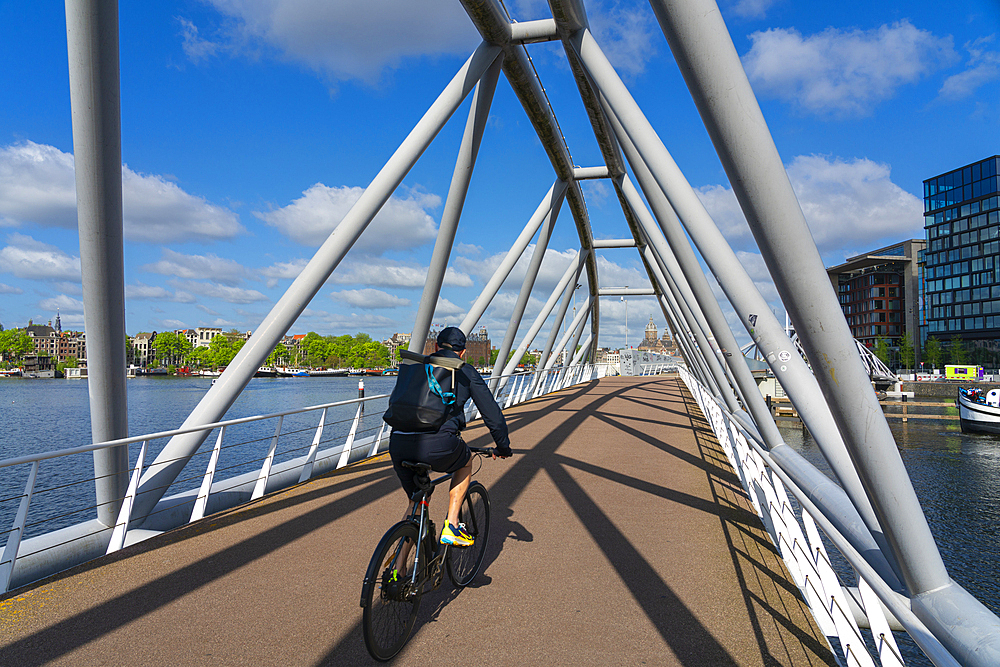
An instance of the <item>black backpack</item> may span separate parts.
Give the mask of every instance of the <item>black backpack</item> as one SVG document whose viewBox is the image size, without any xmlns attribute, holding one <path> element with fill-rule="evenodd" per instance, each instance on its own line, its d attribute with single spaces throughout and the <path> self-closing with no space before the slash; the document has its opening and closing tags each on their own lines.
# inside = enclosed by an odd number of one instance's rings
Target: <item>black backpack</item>
<svg viewBox="0 0 1000 667">
<path fill-rule="evenodd" d="M 454 391 L 455 383 L 455 372 L 466 363 L 460 359 L 427 356 L 400 349 L 401 360 L 396 384 L 390 396 L 388 409 L 382 419 L 396 431 L 436 432 L 448 418 L 456 399 Z"/>
</svg>

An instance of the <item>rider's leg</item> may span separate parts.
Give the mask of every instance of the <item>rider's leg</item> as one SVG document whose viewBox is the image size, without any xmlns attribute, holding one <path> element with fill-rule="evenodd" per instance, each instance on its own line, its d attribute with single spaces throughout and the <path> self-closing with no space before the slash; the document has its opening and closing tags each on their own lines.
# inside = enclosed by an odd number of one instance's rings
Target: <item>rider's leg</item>
<svg viewBox="0 0 1000 667">
<path fill-rule="evenodd" d="M 471 478 L 472 458 L 468 463 L 453 474 L 449 495 L 449 500 L 448 523 L 453 526 L 457 526 L 461 505 L 469 486 Z"/>
</svg>

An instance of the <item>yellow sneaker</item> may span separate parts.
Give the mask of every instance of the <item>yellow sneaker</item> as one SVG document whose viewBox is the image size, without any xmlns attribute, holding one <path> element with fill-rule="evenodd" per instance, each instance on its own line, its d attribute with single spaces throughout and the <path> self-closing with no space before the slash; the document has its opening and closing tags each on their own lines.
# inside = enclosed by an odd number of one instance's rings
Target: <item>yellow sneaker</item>
<svg viewBox="0 0 1000 667">
<path fill-rule="evenodd" d="M 440 543 L 460 547 L 465 547 L 472 546 L 475 540 L 470 534 L 466 532 L 464 524 L 460 523 L 457 527 L 453 527 L 450 523 L 446 522 L 441 534 Z"/>
</svg>

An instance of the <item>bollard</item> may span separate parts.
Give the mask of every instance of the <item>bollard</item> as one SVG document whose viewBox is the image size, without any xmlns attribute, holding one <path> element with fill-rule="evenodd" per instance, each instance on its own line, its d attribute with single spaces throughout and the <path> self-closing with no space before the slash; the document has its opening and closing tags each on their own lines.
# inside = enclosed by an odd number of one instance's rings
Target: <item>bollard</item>
<svg viewBox="0 0 1000 667">
<path fill-rule="evenodd" d="M 365 394 L 364 382 L 363 378 L 359 378 L 358 389 L 358 398 L 364 398 Z M 363 414 L 364 410 L 364 403 L 360 404 L 361 413 Z"/>
<path fill-rule="evenodd" d="M 907 422 L 907 394 L 903 392 L 902 397 L 902 413 L 903 415 L 902 420 L 904 423 Z"/>
</svg>

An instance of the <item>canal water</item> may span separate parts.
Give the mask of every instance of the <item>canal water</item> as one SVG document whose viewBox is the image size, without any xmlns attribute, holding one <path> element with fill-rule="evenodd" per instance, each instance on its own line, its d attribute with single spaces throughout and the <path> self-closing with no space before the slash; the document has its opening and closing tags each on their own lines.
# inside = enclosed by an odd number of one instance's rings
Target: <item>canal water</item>
<svg viewBox="0 0 1000 667">
<path fill-rule="evenodd" d="M 80 446 L 91 443 L 88 384 L 85 380 L 2 378 L 0 382 L 0 460 Z M 41 462 L 25 534 L 28 538 L 95 517 L 93 454 L 87 453 Z M 211 378 L 161 376 L 130 379 L 127 384 L 129 434 L 135 436 L 177 429 L 211 386 Z M 358 398 L 359 377 L 254 378 L 225 416 L 230 419 L 267 414 Z M 278 424 L 276 419 L 227 428 L 215 479 L 224 479 L 260 469 Z M 308 452 L 321 412 L 284 417 L 275 462 L 301 456 Z M 30 469 L 25 465 L 0 470 L 0 544 L 4 544 Z M 331 409 L 327 415 L 320 450 L 344 443 L 357 411 L 357 404 Z M 214 431 L 167 494 L 199 487 L 218 431 Z M 387 398 L 368 402 L 356 438 L 378 434 Z M 363 377 L 366 397 L 390 393 L 396 377 Z M 168 440 L 151 440 L 144 462 L 150 463 Z M 136 462 L 141 444 L 130 446 L 130 466 Z"/>
<path fill-rule="evenodd" d="M 919 420 L 902 421 L 890 419 L 889 423 L 905 466 L 951 576 L 995 613 L 1000 614 L 1000 436 L 963 434 L 957 421 Z M 820 469 L 830 472 L 815 442 L 802 427 L 780 427 L 785 441 Z M 895 633 L 907 665 L 932 665 L 903 633 Z M 853 580 L 852 568 L 828 545 L 835 568 L 844 580 Z M 958 414 L 951 406 L 938 412 Z"/>
</svg>

